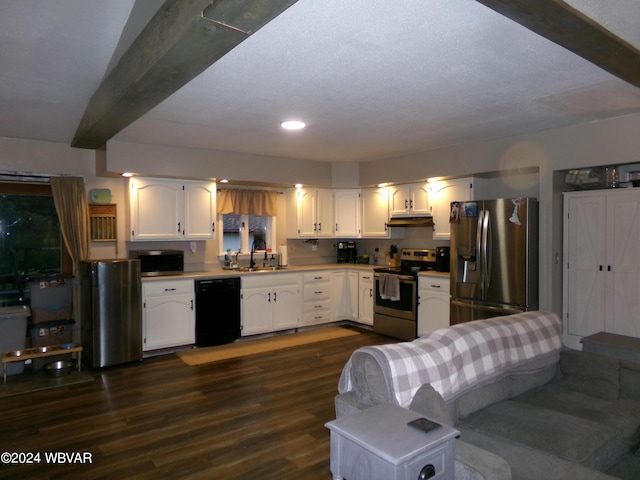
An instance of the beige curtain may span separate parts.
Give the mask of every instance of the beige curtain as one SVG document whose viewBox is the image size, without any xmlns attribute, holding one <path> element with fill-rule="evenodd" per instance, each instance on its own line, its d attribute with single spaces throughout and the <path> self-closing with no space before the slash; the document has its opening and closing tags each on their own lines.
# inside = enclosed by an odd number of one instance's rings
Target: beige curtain
<svg viewBox="0 0 640 480">
<path fill-rule="evenodd" d="M 59 220 L 64 241 L 73 261 L 73 273 L 77 277 L 79 260 L 90 259 L 90 232 L 88 208 L 83 179 L 76 177 L 52 177 L 50 180 L 54 202 Z"/>
<path fill-rule="evenodd" d="M 233 189 L 222 189 L 218 190 L 217 205 L 217 210 L 219 214 L 238 214 L 245 215 L 250 214 L 264 216 L 277 216 L 277 192 L 264 190 L 260 191 Z"/>
</svg>

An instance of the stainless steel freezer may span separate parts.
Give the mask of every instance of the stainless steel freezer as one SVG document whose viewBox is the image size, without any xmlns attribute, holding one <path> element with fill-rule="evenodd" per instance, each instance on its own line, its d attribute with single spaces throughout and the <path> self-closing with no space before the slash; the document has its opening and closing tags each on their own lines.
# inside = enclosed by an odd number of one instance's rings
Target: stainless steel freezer
<svg viewBox="0 0 640 480">
<path fill-rule="evenodd" d="M 81 261 L 79 267 L 81 291 L 80 308 L 80 315 L 83 356 L 90 368 L 96 368 L 142 360 L 142 317 L 140 261 L 136 259 L 115 259 L 109 260 Z"/>
<path fill-rule="evenodd" d="M 538 201 L 532 198 L 512 198 L 485 201 L 453 202 L 451 206 L 451 303 L 450 324 L 538 309 Z"/>
</svg>

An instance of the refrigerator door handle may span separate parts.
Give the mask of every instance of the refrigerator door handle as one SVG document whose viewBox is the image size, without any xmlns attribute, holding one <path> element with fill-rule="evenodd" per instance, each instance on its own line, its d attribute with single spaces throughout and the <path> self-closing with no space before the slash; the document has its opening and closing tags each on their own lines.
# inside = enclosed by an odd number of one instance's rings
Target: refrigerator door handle
<svg viewBox="0 0 640 480">
<path fill-rule="evenodd" d="M 497 313 L 510 314 L 521 313 L 526 310 L 516 308 L 502 307 L 480 304 L 469 303 L 465 301 L 453 300 L 452 298 L 451 303 L 452 306 L 462 307 L 474 310 L 480 310 L 493 312 Z"/>
<path fill-rule="evenodd" d="M 483 281 L 485 292 L 489 289 L 490 284 L 492 263 L 491 260 L 492 255 L 491 234 L 491 219 L 489 210 L 486 210 L 484 215 L 483 236 L 483 273 L 484 281 Z"/>
<path fill-rule="evenodd" d="M 484 298 L 484 279 L 483 266 L 484 262 L 482 256 L 482 248 L 483 244 L 482 241 L 483 223 L 485 212 L 484 210 L 480 210 L 478 217 L 478 223 L 476 233 L 476 256 L 477 254 L 476 262 L 479 266 L 480 270 L 479 288 L 481 297 L 479 298 Z M 466 282 L 466 278 L 462 280 Z"/>
</svg>

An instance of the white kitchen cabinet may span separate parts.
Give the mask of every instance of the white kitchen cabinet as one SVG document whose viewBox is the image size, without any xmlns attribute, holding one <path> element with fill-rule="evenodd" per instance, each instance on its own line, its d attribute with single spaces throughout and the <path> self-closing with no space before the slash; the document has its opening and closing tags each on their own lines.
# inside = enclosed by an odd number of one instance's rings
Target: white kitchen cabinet
<svg viewBox="0 0 640 480">
<path fill-rule="evenodd" d="M 295 274 L 281 273 L 267 274 L 261 273 L 254 276 L 243 277 L 241 298 L 242 312 L 242 336 L 266 333 L 298 327 L 301 300 L 300 296 L 299 275 Z"/>
<path fill-rule="evenodd" d="M 358 293 L 358 273 L 350 271 L 338 271 L 332 273 L 332 296 L 331 300 L 332 308 L 332 317 L 333 321 L 348 320 L 358 321 L 358 302 L 359 298 Z"/>
<path fill-rule="evenodd" d="M 332 290 L 331 282 L 332 278 L 330 270 L 306 273 L 303 276 L 303 302 L 302 325 L 312 325 L 332 322 L 332 300 L 331 296 Z"/>
<path fill-rule="evenodd" d="M 413 216 L 427 216 L 431 215 L 429 199 L 429 184 L 425 182 L 423 183 L 399 185 L 389 187 L 389 212 L 392 217 Z"/>
<path fill-rule="evenodd" d="M 439 274 L 420 274 L 418 278 L 418 294 L 419 298 L 418 313 L 418 336 L 423 336 L 431 332 L 440 328 L 448 327 L 450 323 L 450 280 L 448 276 Z"/>
<path fill-rule="evenodd" d="M 429 183 L 429 199 L 431 204 L 430 208 L 433 220 L 433 240 L 450 240 L 450 205 L 452 201 L 466 202 L 474 199 L 473 190 L 474 183 L 473 178 L 461 178 L 463 179 L 442 180 Z"/>
<path fill-rule="evenodd" d="M 297 236 L 301 238 L 310 238 L 333 237 L 334 223 L 333 208 L 333 191 L 329 189 L 308 189 L 302 188 L 296 190 L 297 216 Z"/>
<path fill-rule="evenodd" d="M 580 338 L 599 332 L 606 332 L 640 338 L 640 324 L 638 317 L 640 306 L 640 192 L 635 189 L 621 189 L 566 193 L 564 199 L 564 242 L 563 253 L 564 263 L 563 300 L 564 342 L 570 348 L 581 349 Z"/>
<path fill-rule="evenodd" d="M 209 240 L 214 238 L 215 234 L 215 225 L 217 213 L 216 208 L 216 186 L 215 182 L 183 182 L 184 188 L 184 215 L 183 238 L 187 240 Z"/>
<path fill-rule="evenodd" d="M 195 338 L 194 280 L 167 280 L 143 282 L 142 288 L 143 294 L 143 350 L 146 351 L 195 344 Z"/>
<path fill-rule="evenodd" d="M 358 282 L 359 298 L 358 305 L 359 309 L 359 316 L 358 321 L 361 323 L 372 326 L 373 325 L 374 295 L 374 291 L 373 272 L 369 273 L 359 272 L 359 284 Z"/>
<path fill-rule="evenodd" d="M 362 220 L 361 233 L 363 238 L 390 238 L 390 232 L 387 223 L 389 219 L 389 189 L 386 187 L 378 188 L 366 188 L 361 190 L 362 210 Z"/>
<path fill-rule="evenodd" d="M 216 182 L 200 182 L 136 177 L 129 179 L 128 197 L 129 201 L 128 220 L 128 232 L 130 241 L 189 240 L 214 239 L 215 235 L 216 203 Z"/>
<path fill-rule="evenodd" d="M 182 184 L 173 180 L 157 179 L 130 178 L 129 183 L 129 232 L 131 241 L 164 240 L 182 240 L 182 233 L 181 226 L 183 211 L 183 197 Z"/>
<path fill-rule="evenodd" d="M 334 190 L 334 222 L 335 226 L 334 235 L 337 238 L 358 238 L 361 234 L 361 191 L 358 189 L 351 189 L 347 190 Z"/>
</svg>

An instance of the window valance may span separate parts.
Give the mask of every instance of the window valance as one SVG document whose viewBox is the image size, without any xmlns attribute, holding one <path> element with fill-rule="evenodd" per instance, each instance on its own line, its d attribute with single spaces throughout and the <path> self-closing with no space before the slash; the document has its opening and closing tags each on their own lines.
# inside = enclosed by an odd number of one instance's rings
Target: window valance
<svg viewBox="0 0 640 480">
<path fill-rule="evenodd" d="M 277 197 L 278 193 L 274 191 L 262 190 L 219 189 L 217 199 L 217 210 L 219 214 L 236 214 L 245 215 L 250 214 L 264 216 L 277 216 Z"/>
</svg>

